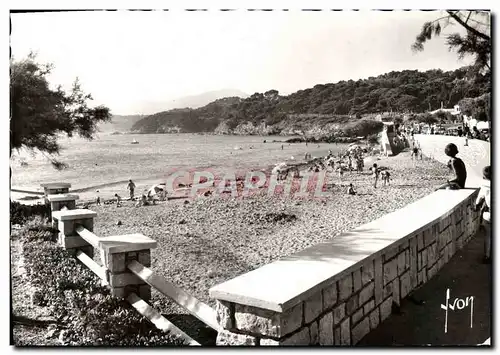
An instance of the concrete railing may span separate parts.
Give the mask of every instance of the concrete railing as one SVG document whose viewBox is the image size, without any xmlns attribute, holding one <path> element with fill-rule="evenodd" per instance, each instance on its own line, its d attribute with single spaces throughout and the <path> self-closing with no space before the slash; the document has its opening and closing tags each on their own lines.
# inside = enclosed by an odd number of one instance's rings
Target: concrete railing
<svg viewBox="0 0 500 355">
<path fill-rule="evenodd" d="M 90 268 L 103 271 L 97 275 L 105 275 L 104 283 L 110 286 L 112 295 L 125 299 L 130 293 L 135 292 L 146 300 L 150 300 L 151 288 L 147 283 L 136 276 L 132 271 L 128 270 L 127 265 L 132 261 L 137 261 L 147 267 L 151 265 L 150 249 L 156 248 L 158 242 L 141 234 L 133 234 L 104 237 L 99 237 L 93 233 L 94 219 L 98 213 L 87 209 L 73 209 L 52 212 L 53 219 L 57 220 L 59 233 L 58 242 L 62 247 L 76 255 L 79 250 L 93 259 L 95 249 L 99 250 L 102 266 Z"/>
<path fill-rule="evenodd" d="M 153 272 L 149 267 L 151 266 L 151 250 L 157 247 L 156 241 L 141 234 L 132 234 L 104 237 L 99 237 L 93 233 L 94 219 L 98 213 L 87 209 L 75 209 L 72 203 L 69 208 L 54 210 L 61 206 L 54 202 L 69 201 L 65 195 L 48 195 L 52 202 L 52 218 L 59 231 L 58 238 L 59 245 L 66 249 L 100 278 L 103 284 L 110 287 L 111 294 L 116 297 L 125 299 L 142 315 L 148 319 L 159 329 L 176 334 L 182 338 L 190 345 L 201 345 L 165 318 L 147 303 L 151 298 L 151 286 L 179 304 L 208 325 L 218 330 L 215 311 L 211 308 Z M 102 265 L 93 260 L 95 249 L 99 252 Z"/>
<path fill-rule="evenodd" d="M 51 195 L 60 194 L 64 194 L 69 193 L 69 189 L 72 185 L 70 183 L 58 182 L 55 182 L 51 183 L 45 183 L 40 185 L 44 190 L 44 195 L 46 200 L 48 200 L 48 196 Z"/>
<path fill-rule="evenodd" d="M 49 202 L 51 206 L 51 210 L 52 226 L 57 229 L 58 224 L 58 220 L 54 217 L 53 212 L 64 210 L 71 210 L 76 209 L 76 202 L 80 197 L 77 195 L 63 193 L 61 194 L 52 194 L 45 196 Z"/>
<path fill-rule="evenodd" d="M 400 301 L 429 280 L 461 248 L 468 243 L 479 227 L 479 213 L 472 210 L 477 189 L 440 190 L 388 215 L 324 242 L 213 287 L 209 295 L 217 300 L 216 311 L 151 271 L 151 250 L 157 246 L 156 241 L 141 234 L 101 237 L 93 233 L 94 219 L 98 214 L 87 209 L 76 209 L 75 201 L 79 196 L 64 194 L 46 196 L 51 202 L 53 223 L 59 228 L 59 244 L 74 254 L 109 286 L 113 295 L 127 299 L 139 312 L 147 317 L 159 328 L 179 334 L 193 345 L 199 344 L 167 320 L 147 304 L 153 287 L 182 306 L 205 323 L 218 331 L 217 345 L 354 345 L 389 316 L 394 305 L 399 305 Z M 101 254 L 102 266 L 92 260 L 95 248 Z"/>
<path fill-rule="evenodd" d="M 210 288 L 210 296 L 217 299 L 217 319 L 222 329 L 218 334 L 217 345 L 354 345 L 389 316 L 394 305 L 399 305 L 401 300 L 432 278 L 444 264 L 448 262 L 455 252 L 467 244 L 479 227 L 479 213 L 472 210 L 477 190 L 439 190 L 403 208 L 334 238 Z"/>
</svg>

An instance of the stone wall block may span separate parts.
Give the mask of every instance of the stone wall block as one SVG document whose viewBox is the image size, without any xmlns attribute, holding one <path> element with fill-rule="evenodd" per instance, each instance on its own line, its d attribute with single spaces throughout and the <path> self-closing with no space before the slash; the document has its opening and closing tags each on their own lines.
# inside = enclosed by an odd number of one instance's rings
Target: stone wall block
<svg viewBox="0 0 500 355">
<path fill-rule="evenodd" d="M 353 281 L 352 274 L 348 275 L 338 282 L 339 294 L 339 301 L 343 301 L 350 297 L 353 292 Z"/>
<path fill-rule="evenodd" d="M 334 345 L 333 315 L 332 312 L 329 312 L 323 316 L 319 321 L 319 344 L 322 345 Z"/>
</svg>

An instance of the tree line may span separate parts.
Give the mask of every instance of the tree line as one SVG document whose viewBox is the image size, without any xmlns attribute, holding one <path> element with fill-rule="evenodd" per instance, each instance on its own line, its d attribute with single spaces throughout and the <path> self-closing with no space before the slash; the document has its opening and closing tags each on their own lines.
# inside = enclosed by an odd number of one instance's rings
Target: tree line
<svg viewBox="0 0 500 355">
<path fill-rule="evenodd" d="M 397 112 L 403 114 L 420 114 L 443 107 L 452 107 L 461 102 L 467 104 L 471 111 L 483 118 L 490 118 L 487 105 L 477 103 L 479 97 L 485 97 L 491 90 L 490 75 L 477 73 L 471 76 L 469 67 L 463 67 L 452 71 L 432 70 L 422 72 L 414 70 L 395 71 L 366 79 L 342 81 L 337 83 L 321 84 L 283 97 L 277 90 L 270 90 L 263 93 L 256 93 L 245 99 L 235 97 L 220 99 L 198 109 L 178 109 L 161 112 L 148 116 L 134 124 L 131 130 L 143 133 L 160 133 L 168 131 L 169 127 L 179 127 L 181 132 L 211 132 L 223 121 L 231 131 L 239 125 L 250 122 L 256 125 L 263 124 L 284 126 L 296 114 L 311 114 L 311 123 L 325 115 L 335 117 L 347 116 L 351 119 L 360 118 L 367 114 L 390 112 Z"/>
</svg>

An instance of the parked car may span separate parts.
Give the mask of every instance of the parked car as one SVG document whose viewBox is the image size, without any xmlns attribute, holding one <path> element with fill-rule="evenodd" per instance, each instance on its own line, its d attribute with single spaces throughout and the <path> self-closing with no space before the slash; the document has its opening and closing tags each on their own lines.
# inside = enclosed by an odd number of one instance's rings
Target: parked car
<svg viewBox="0 0 500 355">
<path fill-rule="evenodd" d="M 446 134 L 446 129 L 443 127 L 437 127 L 435 130 L 435 134 L 444 135 Z"/>
</svg>

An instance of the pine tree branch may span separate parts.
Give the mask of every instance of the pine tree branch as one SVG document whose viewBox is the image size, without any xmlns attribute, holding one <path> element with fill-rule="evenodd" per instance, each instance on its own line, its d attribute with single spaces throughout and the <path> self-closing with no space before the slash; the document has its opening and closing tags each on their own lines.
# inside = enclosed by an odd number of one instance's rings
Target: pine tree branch
<svg viewBox="0 0 500 355">
<path fill-rule="evenodd" d="M 461 25 L 469 31 L 479 37 L 488 41 L 490 41 L 490 37 L 483 33 L 468 25 L 455 13 L 451 11 L 447 11 L 450 16 L 454 19 Z"/>
<path fill-rule="evenodd" d="M 469 14 L 465 22 L 467 25 L 467 23 L 469 20 L 472 13 L 472 11 L 469 11 Z"/>
</svg>

